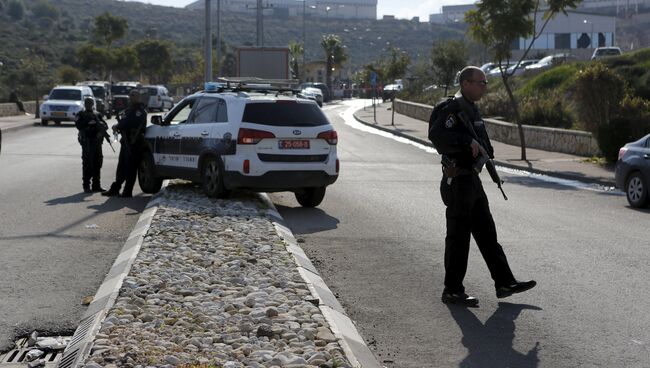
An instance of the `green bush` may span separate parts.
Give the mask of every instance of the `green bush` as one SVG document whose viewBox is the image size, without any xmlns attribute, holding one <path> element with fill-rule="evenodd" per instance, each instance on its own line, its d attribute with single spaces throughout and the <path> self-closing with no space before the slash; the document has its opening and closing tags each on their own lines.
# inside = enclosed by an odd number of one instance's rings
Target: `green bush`
<svg viewBox="0 0 650 368">
<path fill-rule="evenodd" d="M 540 93 L 535 95 L 522 97 L 519 106 L 522 123 L 528 125 L 534 125 L 568 129 L 572 127 L 574 122 L 574 118 L 562 94 L 558 90 L 545 93 Z"/>
<path fill-rule="evenodd" d="M 618 114 L 609 123 L 599 127 L 598 136 L 599 147 L 608 161 L 613 162 L 617 160 L 618 151 L 624 144 L 638 139 L 650 132 L 650 101 L 641 98 L 626 96 L 620 103 Z"/>
<path fill-rule="evenodd" d="M 622 77 L 601 63 L 597 62 L 590 65 L 583 70 L 580 70 L 575 81 L 574 88 L 574 96 L 577 107 L 580 120 L 584 127 L 596 135 L 598 135 L 599 127 L 608 123 L 616 114 L 620 103 L 628 93 L 625 81 Z"/>
<path fill-rule="evenodd" d="M 520 91 L 521 95 L 533 95 L 541 91 L 558 89 L 563 90 L 572 84 L 575 79 L 575 76 L 581 65 L 577 63 L 568 63 L 570 64 L 565 64 L 555 67 L 536 76 L 531 79 L 524 85 Z"/>
<path fill-rule="evenodd" d="M 478 102 L 482 115 L 492 117 L 500 117 L 512 121 L 514 115 L 511 108 L 511 104 L 505 88 L 500 88 L 494 90 L 487 94 Z"/>
</svg>

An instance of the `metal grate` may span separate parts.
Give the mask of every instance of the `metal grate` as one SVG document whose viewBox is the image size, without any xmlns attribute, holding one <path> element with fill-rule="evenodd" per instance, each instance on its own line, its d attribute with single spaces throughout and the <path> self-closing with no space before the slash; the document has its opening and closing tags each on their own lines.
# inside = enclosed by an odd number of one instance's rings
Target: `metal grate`
<svg viewBox="0 0 650 368">
<path fill-rule="evenodd" d="M 58 366 L 60 368 L 68 368 L 73 366 L 76 360 L 79 350 L 80 349 L 76 349 L 68 353 L 65 354 L 67 355 L 63 358 Z"/>
<path fill-rule="evenodd" d="M 28 347 L 28 338 L 22 338 L 15 342 L 16 347 L 5 354 L 0 355 L 0 367 L 3 368 L 19 368 L 17 367 L 25 368 L 28 362 L 26 358 L 27 353 L 35 347 Z M 63 350 L 59 350 L 57 351 L 50 351 L 45 353 L 40 359 L 44 359 L 46 363 L 44 367 L 56 367 L 60 360 L 63 354 Z M 64 337 L 65 340 L 69 340 L 69 337 Z"/>
</svg>

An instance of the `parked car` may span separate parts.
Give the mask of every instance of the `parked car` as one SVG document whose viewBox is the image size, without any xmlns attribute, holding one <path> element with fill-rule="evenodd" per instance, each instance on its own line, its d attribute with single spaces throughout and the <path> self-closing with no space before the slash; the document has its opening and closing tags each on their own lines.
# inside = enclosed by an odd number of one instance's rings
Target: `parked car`
<svg viewBox="0 0 650 368">
<path fill-rule="evenodd" d="M 300 95 L 304 97 L 305 98 L 313 100 L 317 103 L 319 107 L 322 107 L 324 100 L 322 92 L 320 89 L 313 87 L 307 87 L 303 89 L 302 89 L 300 93 Z"/>
<path fill-rule="evenodd" d="M 108 119 L 112 118 L 111 117 L 110 104 L 111 99 L 110 96 L 110 83 L 106 81 L 85 81 L 76 83 L 79 86 L 86 86 L 90 87 L 93 93 L 95 100 L 96 106 L 96 110 Z"/>
<path fill-rule="evenodd" d="M 322 83 L 314 82 L 308 82 L 300 85 L 300 89 L 303 89 L 308 87 L 312 87 L 320 89 L 323 95 L 324 102 L 328 102 L 332 100 L 332 95 L 329 89 L 326 84 Z"/>
<path fill-rule="evenodd" d="M 112 99 L 111 106 L 111 113 L 114 115 L 118 115 L 122 111 L 128 107 L 129 99 L 128 95 L 131 90 L 136 88 L 140 88 L 141 84 L 137 82 L 119 82 L 112 85 L 110 90 L 111 90 Z"/>
<path fill-rule="evenodd" d="M 171 109 L 173 105 L 173 99 L 169 95 L 167 88 L 161 85 L 146 85 L 141 88 L 146 91 L 145 101 L 147 101 L 146 105 L 148 110 L 152 111 L 156 110 L 161 112 L 167 109 Z"/>
<path fill-rule="evenodd" d="M 63 85 L 54 87 L 47 96 L 47 99 L 41 104 L 40 109 L 41 125 L 46 126 L 50 120 L 59 126 L 62 121 L 75 121 L 77 114 L 84 109 L 84 100 L 91 97 L 94 101 L 93 93 L 90 87 L 86 86 L 67 86 Z"/>
<path fill-rule="evenodd" d="M 480 68 L 483 72 L 486 76 L 492 69 L 497 68 L 498 64 L 493 62 L 490 62 L 483 64 Z"/>
<path fill-rule="evenodd" d="M 403 89 L 403 85 L 401 84 L 389 84 L 385 86 L 384 87 L 382 91 L 382 100 L 384 103 L 387 99 L 392 101 L 395 97 L 397 93 Z"/>
<path fill-rule="evenodd" d="M 626 195 L 628 202 L 632 207 L 639 208 L 647 206 L 650 202 L 650 133 L 642 138 L 634 142 L 628 143 L 619 150 L 618 159 L 615 169 L 615 173 L 616 187 L 624 191 Z"/>
<path fill-rule="evenodd" d="M 547 56 L 539 60 L 537 63 L 529 65 L 525 67 L 525 71 L 537 71 L 550 68 L 554 66 L 562 64 L 566 62 L 575 61 L 578 59 L 576 57 L 567 53 L 556 54 Z"/>
<path fill-rule="evenodd" d="M 622 55 L 621 49 L 618 47 L 599 47 L 594 50 L 594 51 L 591 57 L 591 60 L 595 60 L 607 57 L 614 56 L 618 56 Z"/>
<path fill-rule="evenodd" d="M 512 76 L 517 76 L 523 74 L 527 65 L 532 65 L 538 62 L 540 60 L 535 59 L 531 59 L 529 60 L 523 60 L 516 64 L 512 65 L 507 68 L 507 73 Z"/>
<path fill-rule="evenodd" d="M 339 171 L 339 160 L 337 156 L 337 132 L 314 101 L 275 93 L 245 92 L 245 85 L 229 90 L 217 85 L 208 84 L 208 90 L 188 96 L 175 105 L 164 117 L 155 114 L 145 132 L 146 151 L 138 172 L 138 178 L 141 189 L 146 193 L 155 193 L 160 189 L 164 178 L 180 178 L 200 183 L 208 196 L 221 198 L 227 197 L 230 191 L 236 189 L 271 192 L 292 191 L 300 205 L 307 207 L 318 206 L 324 198 L 326 187 L 337 180 Z"/>
</svg>

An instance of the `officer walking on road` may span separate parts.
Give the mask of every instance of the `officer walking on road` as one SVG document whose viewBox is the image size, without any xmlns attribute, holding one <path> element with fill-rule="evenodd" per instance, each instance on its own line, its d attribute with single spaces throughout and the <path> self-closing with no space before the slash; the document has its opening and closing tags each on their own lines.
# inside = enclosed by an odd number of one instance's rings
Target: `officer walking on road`
<svg viewBox="0 0 650 368">
<path fill-rule="evenodd" d="M 105 133 L 108 128 L 107 124 L 101 118 L 93 109 L 94 101 L 90 97 L 84 100 L 85 109 L 78 114 L 74 124 L 78 130 L 78 140 L 82 148 L 82 184 L 84 193 L 100 192 L 104 191 L 100 183 L 100 173 L 103 162 L 102 146 Z"/>
<path fill-rule="evenodd" d="M 442 302 L 472 306 L 477 306 L 480 300 L 465 293 L 463 281 L 467 269 L 470 240 L 470 236 L 473 236 L 494 280 L 497 298 L 502 298 L 531 289 L 536 285 L 535 281 L 518 282 L 514 277 L 502 247 L 497 240 L 496 228 L 489 207 L 489 203 L 478 174 L 487 158 L 493 158 L 493 149 L 478 109 L 475 104 L 487 90 L 487 81 L 484 73 L 474 65 L 463 68 L 459 76 L 460 91 L 453 97 L 442 102 L 435 107 L 430 119 L 429 138 L 442 156 L 443 176 L 440 189 L 442 199 L 446 207 L 447 232 L 445 242 L 445 276 Z"/>
<path fill-rule="evenodd" d="M 118 124 L 112 126 L 113 131 L 121 134 L 121 144 L 115 182 L 112 183 L 110 189 L 101 193 L 103 196 L 110 196 L 131 197 L 137 174 L 137 169 L 141 159 L 147 115 L 144 105 L 140 101 L 140 92 L 136 89 L 132 89 L 129 94 L 129 107 L 118 118 Z M 125 187 L 120 195 L 119 191 L 123 183 Z"/>
</svg>

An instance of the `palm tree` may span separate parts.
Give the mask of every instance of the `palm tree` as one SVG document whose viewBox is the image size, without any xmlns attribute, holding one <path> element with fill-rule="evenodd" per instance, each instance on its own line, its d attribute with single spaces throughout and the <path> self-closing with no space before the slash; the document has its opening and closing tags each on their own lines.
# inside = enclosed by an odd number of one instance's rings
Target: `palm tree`
<svg viewBox="0 0 650 368">
<path fill-rule="evenodd" d="M 289 46 L 289 52 L 291 65 L 293 72 L 293 77 L 297 79 L 301 79 L 301 71 L 304 73 L 299 67 L 299 61 L 304 53 L 304 45 L 295 41 L 290 41 Z"/>
<path fill-rule="evenodd" d="M 341 66 L 347 59 L 347 55 L 341 41 L 340 37 L 331 33 L 330 35 L 324 35 L 321 40 L 321 44 L 326 54 L 326 79 L 328 88 L 332 89 L 332 70 L 334 66 Z"/>
</svg>

